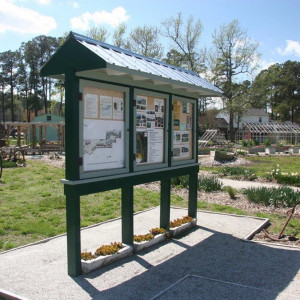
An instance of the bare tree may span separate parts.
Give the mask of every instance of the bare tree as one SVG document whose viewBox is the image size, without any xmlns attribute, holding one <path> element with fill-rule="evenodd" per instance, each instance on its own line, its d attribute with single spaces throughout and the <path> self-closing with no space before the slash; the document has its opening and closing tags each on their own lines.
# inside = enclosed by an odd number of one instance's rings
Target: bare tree
<svg viewBox="0 0 300 300">
<path fill-rule="evenodd" d="M 231 23 L 223 25 L 217 30 L 215 30 L 212 37 L 214 47 L 209 54 L 209 62 L 215 84 L 223 90 L 225 99 L 225 103 L 229 116 L 230 139 L 234 141 L 234 132 L 233 123 L 235 115 L 235 107 L 240 107 L 239 103 L 236 100 L 242 99 L 236 92 L 239 82 L 241 82 L 245 79 L 245 75 L 251 74 L 257 67 L 257 62 L 260 55 L 257 53 L 258 43 L 249 38 L 246 31 L 242 29 L 238 21 L 234 19 Z"/>
<path fill-rule="evenodd" d="M 202 31 L 202 25 L 200 20 L 194 21 L 193 15 L 189 17 L 185 23 L 181 13 L 177 13 L 177 17 L 172 17 L 162 22 L 163 28 L 162 34 L 166 37 L 170 39 L 172 43 L 175 48 L 172 48 L 167 55 L 172 59 L 172 62 L 177 62 L 177 64 L 181 64 L 180 66 L 188 69 L 195 72 L 202 72 L 204 69 L 203 54 L 203 50 L 200 49 L 200 39 Z"/>
</svg>

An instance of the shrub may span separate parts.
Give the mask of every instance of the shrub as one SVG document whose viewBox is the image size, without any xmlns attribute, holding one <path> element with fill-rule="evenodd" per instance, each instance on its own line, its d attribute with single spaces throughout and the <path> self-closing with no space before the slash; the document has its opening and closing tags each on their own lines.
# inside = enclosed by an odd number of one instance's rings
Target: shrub
<svg viewBox="0 0 300 300">
<path fill-rule="evenodd" d="M 250 168 L 238 167 L 224 167 L 220 169 L 220 173 L 224 176 L 232 176 L 240 178 L 244 178 L 249 180 L 253 180 L 257 178 L 257 177 L 254 170 Z"/>
<path fill-rule="evenodd" d="M 189 216 L 184 216 L 184 217 L 176 219 L 172 221 L 170 221 L 170 228 L 174 228 L 182 225 L 193 221 L 193 218 Z"/>
<path fill-rule="evenodd" d="M 123 247 L 122 243 L 114 242 L 109 245 L 103 245 L 100 247 L 95 251 L 95 255 L 98 256 L 103 255 L 101 256 L 111 255 L 118 252 L 119 250 L 123 248 Z"/>
<path fill-rule="evenodd" d="M 231 199 L 236 199 L 237 190 L 230 186 L 226 186 L 222 189 L 227 192 L 228 192 L 229 195 Z"/>
<path fill-rule="evenodd" d="M 185 188 L 189 186 L 189 176 L 187 175 L 184 176 L 174 177 L 171 179 L 171 184 L 174 186 L 178 186 L 183 187 Z"/>
<path fill-rule="evenodd" d="M 296 203 L 300 201 L 300 192 L 296 192 L 292 189 L 288 187 L 271 188 L 261 187 L 259 188 L 249 188 L 244 190 L 244 193 L 247 197 L 250 202 L 258 203 L 262 203 L 267 206 L 272 205 L 275 207 L 283 206 L 281 207 L 292 207 Z"/>
<path fill-rule="evenodd" d="M 216 150 L 215 155 L 215 160 L 220 161 L 230 161 L 234 159 L 234 155 L 231 155 L 229 154 L 225 151 L 220 150 Z"/>
<path fill-rule="evenodd" d="M 222 183 L 215 177 L 200 176 L 198 179 L 198 190 L 203 190 L 206 192 L 220 191 L 222 188 Z"/>
</svg>

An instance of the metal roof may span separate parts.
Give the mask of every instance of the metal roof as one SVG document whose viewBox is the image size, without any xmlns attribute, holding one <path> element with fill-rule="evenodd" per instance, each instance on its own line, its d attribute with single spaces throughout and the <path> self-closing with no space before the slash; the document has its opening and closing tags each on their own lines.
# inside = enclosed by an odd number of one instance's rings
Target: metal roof
<svg viewBox="0 0 300 300">
<path fill-rule="evenodd" d="M 158 80 L 162 81 L 165 79 L 183 83 L 188 85 L 193 88 L 200 88 L 204 90 L 212 92 L 212 95 L 218 96 L 222 95 L 222 91 L 206 80 L 200 77 L 197 73 L 175 66 L 166 63 L 155 59 L 146 57 L 115 46 L 110 45 L 88 37 L 72 32 L 71 35 L 80 43 L 102 59 L 107 63 L 107 68 L 113 68 L 111 69 L 120 68 L 118 70 L 130 73 L 130 70 L 136 71 L 145 77 L 147 73 L 155 76 Z"/>
<path fill-rule="evenodd" d="M 104 43 L 84 36 L 76 33 L 72 33 L 76 40 L 100 57 L 105 60 L 108 64 L 120 67 L 138 71 L 145 73 L 149 73 L 153 75 L 178 81 L 197 86 L 217 92 L 222 93 L 220 89 L 199 76 L 197 73 L 175 66 L 166 63 L 155 59 L 146 57 L 121 48 Z"/>
<path fill-rule="evenodd" d="M 300 134 L 300 126 L 294 123 L 285 123 L 275 122 L 271 122 L 269 123 L 243 123 L 242 128 L 243 131 L 253 132 L 260 133 L 275 133 L 273 134 L 280 133 L 293 133 Z"/>
</svg>

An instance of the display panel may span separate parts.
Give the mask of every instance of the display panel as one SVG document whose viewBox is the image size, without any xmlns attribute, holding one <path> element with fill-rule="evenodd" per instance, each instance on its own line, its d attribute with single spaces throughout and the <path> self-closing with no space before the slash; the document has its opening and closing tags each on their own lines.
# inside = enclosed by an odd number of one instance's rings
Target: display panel
<svg viewBox="0 0 300 300">
<path fill-rule="evenodd" d="M 104 89 L 93 87 L 83 87 L 83 172 L 111 169 L 124 168 L 125 166 L 125 141 L 124 136 L 125 120 L 124 109 L 125 93 L 120 91 L 108 89 Z"/>
<path fill-rule="evenodd" d="M 193 158 L 193 138 L 194 140 L 193 131 L 193 122 L 194 108 L 194 104 L 187 100 L 177 99 L 175 98 L 173 102 L 173 160 L 176 161 L 191 159 Z"/>
<path fill-rule="evenodd" d="M 156 163 L 163 163 L 165 160 L 164 154 L 165 128 L 165 115 L 166 99 L 147 94 L 138 94 L 136 97 L 136 165 L 143 165 Z"/>
</svg>

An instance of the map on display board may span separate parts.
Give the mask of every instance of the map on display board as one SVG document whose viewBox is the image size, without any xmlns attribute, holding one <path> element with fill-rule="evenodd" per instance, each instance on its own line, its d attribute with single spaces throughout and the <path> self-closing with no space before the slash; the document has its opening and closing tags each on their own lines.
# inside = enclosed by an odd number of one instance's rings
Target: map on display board
<svg viewBox="0 0 300 300">
<path fill-rule="evenodd" d="M 92 87 L 84 87 L 84 108 L 83 131 L 83 167 L 84 171 L 93 171 L 118 168 L 122 168 L 125 166 L 124 129 L 125 125 L 124 116 L 124 93 L 116 91 L 96 88 Z"/>
</svg>

